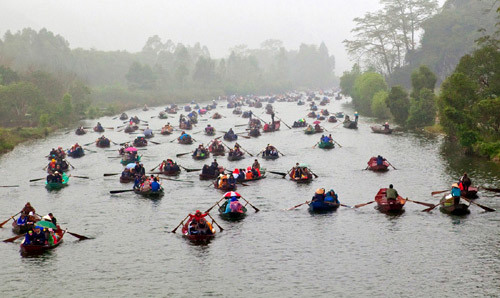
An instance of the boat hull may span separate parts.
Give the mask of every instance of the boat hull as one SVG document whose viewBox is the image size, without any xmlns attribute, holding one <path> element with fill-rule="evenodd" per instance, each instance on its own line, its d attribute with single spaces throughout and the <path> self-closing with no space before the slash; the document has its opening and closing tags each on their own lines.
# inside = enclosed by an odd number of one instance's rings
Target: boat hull
<svg viewBox="0 0 500 298">
<path fill-rule="evenodd" d="M 388 214 L 399 214 L 405 211 L 404 210 L 403 208 L 406 202 L 406 200 L 400 196 L 398 196 L 398 198 L 394 200 L 390 199 L 387 199 L 386 194 L 387 188 L 381 188 L 375 197 L 375 201 L 377 204 L 376 210 L 377 208 L 381 213 Z"/>
</svg>

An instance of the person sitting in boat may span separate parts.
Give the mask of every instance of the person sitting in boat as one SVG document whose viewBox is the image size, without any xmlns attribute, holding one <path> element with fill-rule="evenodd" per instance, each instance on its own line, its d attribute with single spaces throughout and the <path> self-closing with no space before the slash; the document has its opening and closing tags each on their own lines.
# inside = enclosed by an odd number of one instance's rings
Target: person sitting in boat
<svg viewBox="0 0 500 298">
<path fill-rule="evenodd" d="M 194 221 L 198 223 L 201 222 L 206 221 L 205 218 L 208 214 L 209 213 L 203 213 L 199 210 L 196 210 L 195 214 L 189 214 L 189 221 Z"/>
<path fill-rule="evenodd" d="M 218 178 L 217 184 L 218 182 L 218 188 L 223 188 L 227 185 L 228 181 L 227 182 L 228 178 L 227 176 L 228 175 L 220 174 Z"/>
<path fill-rule="evenodd" d="M 99 121 L 96 126 L 97 130 L 100 131 L 104 130 L 104 129 Z"/>
<path fill-rule="evenodd" d="M 306 127 L 306 132 L 310 132 L 314 131 L 314 127 L 313 126 L 309 124 L 307 128 Z"/>
<path fill-rule="evenodd" d="M 52 171 L 50 171 L 47 176 L 46 178 L 46 182 L 49 183 L 55 182 L 54 179 L 55 181 L 55 177 Z"/>
<path fill-rule="evenodd" d="M 143 133 L 145 136 L 146 137 L 151 137 L 153 136 L 153 132 L 152 129 L 148 128 L 150 127 L 148 125 L 145 130 L 144 129 Z"/>
<path fill-rule="evenodd" d="M 387 123 L 386 121 L 384 125 L 382 125 L 384 128 L 384 130 L 389 130 L 390 129 L 388 121 Z"/>
<path fill-rule="evenodd" d="M 48 218 L 49 222 L 50 221 L 55 225 L 57 226 L 57 220 L 53 215 L 53 213 L 47 213 L 49 214 L 45 216 Z"/>
<path fill-rule="evenodd" d="M 136 173 L 142 176 L 143 175 L 145 175 L 145 169 L 143 165 L 144 164 L 142 164 L 137 161 L 136 160 L 136 164 L 134 168 L 134 169 Z"/>
<path fill-rule="evenodd" d="M 463 173 L 465 174 L 459 179 L 459 188 L 465 192 L 466 193 L 468 192 L 469 188 L 470 187 L 472 183 L 470 178 L 468 177 L 467 173 Z"/>
<path fill-rule="evenodd" d="M 396 189 L 394 189 L 392 184 L 390 184 L 388 189 L 386 191 L 386 198 L 389 200 L 396 200 L 399 195 Z"/>
<path fill-rule="evenodd" d="M 35 208 L 32 207 L 30 203 L 31 202 L 27 202 L 21 211 L 21 214 L 23 214 L 27 216 L 31 211 L 33 214 L 36 213 Z"/>
<path fill-rule="evenodd" d="M 96 142 L 98 144 L 102 146 L 109 146 L 110 144 L 109 138 L 108 140 L 103 134 L 102 136 L 97 139 Z"/>
<path fill-rule="evenodd" d="M 232 128 L 230 128 L 227 133 L 226 133 L 224 137 L 227 138 L 232 139 L 236 137 L 236 136 Z"/>
<path fill-rule="evenodd" d="M 204 144 L 200 144 L 194 151 L 192 155 L 193 156 L 202 157 L 206 155 L 208 153 L 206 148 L 202 145 Z"/>
<path fill-rule="evenodd" d="M 322 131 L 322 129 L 320 125 L 319 124 L 318 122 L 316 125 L 315 123 L 314 130 L 317 131 Z"/>
<path fill-rule="evenodd" d="M 126 168 L 122 171 L 121 176 L 121 177 L 125 178 L 129 178 L 133 176 L 131 173 L 130 169 L 128 168 Z"/>
<path fill-rule="evenodd" d="M 378 155 L 377 158 L 377 165 L 383 165 L 385 160 L 387 160 L 380 155 Z"/>
<path fill-rule="evenodd" d="M 27 224 L 28 220 L 28 218 L 25 214 L 21 213 L 20 217 L 17 219 L 16 224 L 21 227 Z"/>
<path fill-rule="evenodd" d="M 255 159 L 253 164 L 252 165 L 252 169 L 260 169 L 260 164 L 257 159 Z"/>
<path fill-rule="evenodd" d="M 161 187 L 160 183 L 158 181 L 158 177 L 154 177 L 150 187 L 151 187 L 151 191 L 156 192 L 160 191 Z"/>
<path fill-rule="evenodd" d="M 55 157 L 57 154 L 57 150 L 54 148 L 53 147 L 49 154 L 49 157 Z"/>
<path fill-rule="evenodd" d="M 228 176 L 227 181 L 228 187 L 234 187 L 234 186 L 236 183 L 235 177 L 232 175 L 228 175 L 229 177 Z"/>
<path fill-rule="evenodd" d="M 330 142 L 330 138 L 328 136 L 324 135 L 323 134 L 320 140 L 322 143 L 328 143 Z"/>
<path fill-rule="evenodd" d="M 254 177 L 253 173 L 250 167 L 249 166 L 245 174 L 245 180 L 252 180 Z"/>
<path fill-rule="evenodd" d="M 338 201 L 338 196 L 332 188 L 327 194 L 326 192 L 325 200 L 323 201 L 336 204 L 340 204 L 339 199 Z"/>
<path fill-rule="evenodd" d="M 48 169 L 53 171 L 54 169 L 55 171 L 56 165 L 57 163 L 55 159 L 52 159 L 49 164 L 48 167 Z"/>
<path fill-rule="evenodd" d="M 209 133 L 213 133 L 214 131 L 214 129 L 209 123 L 205 129 L 205 132 Z"/>
<path fill-rule="evenodd" d="M 179 140 L 183 141 L 186 140 L 190 139 L 191 138 L 189 134 L 188 134 L 184 131 L 182 131 L 181 133 L 181 137 L 180 135 Z"/>
<path fill-rule="evenodd" d="M 51 228 L 50 228 L 45 231 L 45 236 L 47 240 L 48 245 L 51 246 L 55 245 L 57 244 L 58 240 L 55 234 L 54 235 L 54 230 Z"/>
<path fill-rule="evenodd" d="M 325 189 L 323 188 L 319 188 L 321 189 L 317 189 L 314 196 L 313 195 L 312 201 L 318 201 L 323 202 L 325 198 Z"/>
<path fill-rule="evenodd" d="M 243 205 L 241 204 L 236 196 L 234 196 L 227 200 L 226 205 L 225 213 L 243 213 Z"/>
<path fill-rule="evenodd" d="M 355 120 L 353 121 L 358 122 L 359 115 L 357 111 L 354 113 Z"/>
<path fill-rule="evenodd" d="M 345 122 L 350 122 L 350 119 L 348 115 L 345 115 L 344 123 Z"/>
<path fill-rule="evenodd" d="M 41 227 L 37 226 L 35 226 L 33 230 L 33 232 L 30 238 L 30 244 L 35 245 L 43 245 L 47 244 L 47 240 L 45 236 L 45 233 L 42 233 Z"/>
<path fill-rule="evenodd" d="M 451 192 L 452 198 L 453 196 L 454 204 L 455 206 L 459 205 L 460 201 L 461 193 L 461 191 L 458 184 L 457 183 L 453 183 L 455 184 L 452 184 Z"/>
<path fill-rule="evenodd" d="M 134 190 L 136 189 L 140 189 L 141 182 L 142 178 L 141 180 L 141 175 L 138 174 L 135 176 L 133 188 Z"/>
</svg>

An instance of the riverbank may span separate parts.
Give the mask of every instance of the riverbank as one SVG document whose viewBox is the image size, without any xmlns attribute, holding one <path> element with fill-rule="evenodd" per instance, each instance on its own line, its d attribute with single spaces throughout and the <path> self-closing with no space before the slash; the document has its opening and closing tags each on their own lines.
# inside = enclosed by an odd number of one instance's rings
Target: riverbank
<svg viewBox="0 0 500 298">
<path fill-rule="evenodd" d="M 54 129 L 47 127 L 18 127 L 14 128 L 0 128 L 0 155 L 10 151 L 15 148 L 15 146 L 23 142 L 30 140 L 39 139 L 47 137 Z"/>
</svg>

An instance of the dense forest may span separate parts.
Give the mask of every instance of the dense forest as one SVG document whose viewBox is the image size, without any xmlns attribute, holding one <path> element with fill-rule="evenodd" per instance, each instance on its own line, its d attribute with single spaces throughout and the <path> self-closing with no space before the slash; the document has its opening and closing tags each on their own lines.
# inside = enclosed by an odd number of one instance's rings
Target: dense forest
<svg viewBox="0 0 500 298">
<path fill-rule="evenodd" d="M 443 130 L 451 141 L 457 141 L 466 153 L 482 155 L 500 161 L 500 57 L 500 2 L 494 1 L 448 0 L 439 13 L 431 16 L 431 10 L 435 8 L 432 0 L 415 1 L 383 0 L 388 14 L 391 4 L 416 3 L 430 10 L 425 14 L 426 21 L 422 22 L 423 33 L 420 47 L 405 50 L 405 65 L 396 61 L 396 67 L 392 68 L 374 62 L 387 61 L 382 54 L 372 63 L 368 62 L 365 71 L 356 63 L 351 71 L 345 72 L 340 80 L 342 92 L 351 96 L 355 106 L 361 113 L 385 120 L 390 119 L 404 129 L 425 128 L 429 130 Z M 358 36 L 366 36 L 368 31 L 358 27 L 354 30 Z M 439 94 L 435 95 L 436 86 L 442 80 Z M 346 45 L 348 50 L 352 49 L 352 41 L 347 41 Z M 439 125 L 433 126 L 437 120 Z"/>
</svg>

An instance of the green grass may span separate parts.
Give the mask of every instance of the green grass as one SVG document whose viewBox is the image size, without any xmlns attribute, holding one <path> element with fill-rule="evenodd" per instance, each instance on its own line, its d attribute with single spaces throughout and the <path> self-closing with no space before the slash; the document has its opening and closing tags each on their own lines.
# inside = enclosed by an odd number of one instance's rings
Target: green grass
<svg viewBox="0 0 500 298">
<path fill-rule="evenodd" d="M 33 127 L 19 127 L 15 128 L 0 128 L 0 155 L 11 150 L 20 143 L 30 140 L 43 138 L 47 136 L 51 130 L 47 128 Z"/>
</svg>

